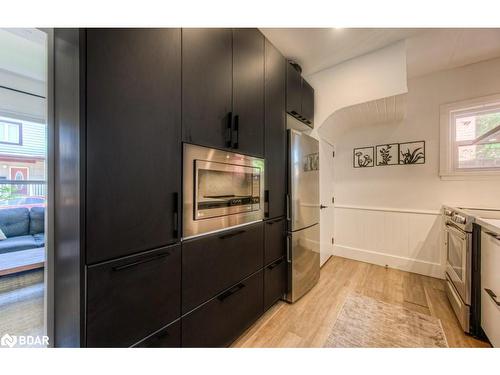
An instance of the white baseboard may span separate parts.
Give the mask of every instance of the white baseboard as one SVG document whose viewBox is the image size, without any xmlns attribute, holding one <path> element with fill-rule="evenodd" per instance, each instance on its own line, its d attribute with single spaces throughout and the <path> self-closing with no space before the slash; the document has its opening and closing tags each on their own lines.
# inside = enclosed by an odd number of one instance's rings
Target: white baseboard
<svg viewBox="0 0 500 375">
<path fill-rule="evenodd" d="M 437 278 L 444 279 L 445 275 L 444 267 L 438 263 L 433 263 L 409 258 L 401 257 L 385 253 L 339 245 L 334 245 L 333 254 L 342 257 L 382 266 L 386 266 L 392 268 Z"/>
</svg>

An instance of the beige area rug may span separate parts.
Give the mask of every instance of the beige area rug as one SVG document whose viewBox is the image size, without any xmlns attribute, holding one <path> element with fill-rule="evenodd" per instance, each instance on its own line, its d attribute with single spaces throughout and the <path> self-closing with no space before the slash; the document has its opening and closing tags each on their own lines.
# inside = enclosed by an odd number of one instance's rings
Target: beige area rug
<svg viewBox="0 0 500 375">
<path fill-rule="evenodd" d="M 335 323 L 331 333 L 325 343 L 324 347 L 330 347 L 339 348 L 344 347 L 367 348 L 443 348 L 448 347 L 446 339 L 439 319 L 431 316 L 412 311 L 404 307 L 384 302 L 352 292 L 347 298 L 338 318 Z"/>
</svg>

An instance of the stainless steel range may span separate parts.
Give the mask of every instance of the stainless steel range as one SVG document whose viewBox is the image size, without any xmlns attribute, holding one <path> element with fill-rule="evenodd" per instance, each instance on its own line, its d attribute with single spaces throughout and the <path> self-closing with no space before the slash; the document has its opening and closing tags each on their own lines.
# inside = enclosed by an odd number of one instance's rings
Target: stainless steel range
<svg viewBox="0 0 500 375">
<path fill-rule="evenodd" d="M 487 217 L 498 217 L 500 211 L 491 209 L 461 208 L 444 206 L 443 211 L 446 254 L 446 292 L 451 305 L 464 331 L 476 337 L 481 337 L 480 310 L 481 287 L 480 282 L 480 248 L 481 228 L 476 223 L 476 218 Z"/>
<path fill-rule="evenodd" d="M 469 332 L 470 328 L 470 308 L 471 304 L 472 272 L 472 232 L 474 220 L 474 216 L 470 215 L 465 211 L 457 208 L 444 207 L 443 211 L 445 223 L 446 269 L 446 293 L 456 315 L 464 331 Z"/>
</svg>

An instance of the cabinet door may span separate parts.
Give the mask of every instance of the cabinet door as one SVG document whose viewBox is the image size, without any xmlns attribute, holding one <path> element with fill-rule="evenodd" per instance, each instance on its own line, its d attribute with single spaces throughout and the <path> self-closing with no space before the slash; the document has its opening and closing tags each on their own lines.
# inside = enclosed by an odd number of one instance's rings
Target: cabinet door
<svg viewBox="0 0 500 375">
<path fill-rule="evenodd" d="M 285 215 L 286 157 L 286 139 L 285 106 L 286 74 L 286 62 L 284 58 L 272 44 L 266 40 L 265 73 L 265 148 L 266 170 L 265 182 L 266 184 L 266 217 L 273 218 Z"/>
<path fill-rule="evenodd" d="M 181 252 L 180 245 L 173 246 L 119 259 L 114 261 L 88 267 L 87 272 L 87 298 L 86 341 L 88 347 L 128 347 L 148 336 L 180 317 L 181 279 Z"/>
<path fill-rule="evenodd" d="M 241 281 L 182 318 L 182 347 L 224 347 L 229 345 L 263 313 L 263 274 L 261 270 Z"/>
<path fill-rule="evenodd" d="M 264 264 L 266 265 L 284 256 L 286 252 L 286 222 L 285 218 L 280 218 L 276 219 L 270 220 L 265 221 L 264 228 Z"/>
<path fill-rule="evenodd" d="M 264 38 L 258 29 L 233 29 L 233 112 L 234 116 L 233 125 L 233 147 L 242 153 L 260 156 L 264 156 Z"/>
<path fill-rule="evenodd" d="M 182 247 L 182 312 L 186 313 L 247 276 L 263 267 L 263 242 L 264 236 L 262 223 L 259 223 L 183 242 Z"/>
<path fill-rule="evenodd" d="M 493 347 L 497 348 L 500 347 L 500 275 L 499 271 L 500 265 L 500 236 L 492 233 L 485 232 L 484 227 L 481 236 L 481 325 Z"/>
<path fill-rule="evenodd" d="M 181 29 L 89 29 L 87 33 L 86 161 L 86 257 L 89 264 L 163 246 L 177 241 L 177 203 L 175 197 L 180 190 L 181 146 L 180 138 L 181 124 Z"/>
<path fill-rule="evenodd" d="M 291 65 L 287 62 L 286 93 L 286 111 L 294 116 L 300 116 L 302 109 L 301 110 L 302 83 L 302 78 L 299 72 Z"/>
<path fill-rule="evenodd" d="M 286 262 L 284 258 L 280 258 L 269 265 L 264 269 L 264 310 L 268 309 L 275 303 L 285 295 L 286 289 L 286 279 L 287 273 Z"/>
<path fill-rule="evenodd" d="M 218 148 L 230 148 L 230 133 L 232 104 L 232 29 L 182 29 L 182 132 L 184 141 L 204 146 Z"/>
<path fill-rule="evenodd" d="M 302 85 L 302 112 L 301 114 L 303 118 L 303 122 L 311 126 L 314 121 L 314 90 L 307 81 L 303 80 Z"/>
</svg>

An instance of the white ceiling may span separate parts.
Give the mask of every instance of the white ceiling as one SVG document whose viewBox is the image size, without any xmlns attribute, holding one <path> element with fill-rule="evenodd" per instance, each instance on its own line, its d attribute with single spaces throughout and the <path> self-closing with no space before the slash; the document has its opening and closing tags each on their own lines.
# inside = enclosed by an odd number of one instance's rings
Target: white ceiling
<svg viewBox="0 0 500 375">
<path fill-rule="evenodd" d="M 339 29 L 331 28 L 262 28 L 262 32 L 287 58 L 294 59 L 302 66 L 304 75 L 309 75 L 355 57 L 362 55 L 423 32 L 426 29 L 413 29 L 405 28 L 401 29 L 391 28 L 343 28 Z"/>
<path fill-rule="evenodd" d="M 359 28 L 336 29 L 332 28 L 264 28 L 260 29 L 270 41 L 288 58 L 296 60 L 303 67 L 303 74 L 307 76 L 345 61 L 379 49 L 404 39 L 407 39 L 407 72 L 409 78 L 428 74 L 432 72 L 461 66 L 493 58 L 500 57 L 500 29 L 435 29 Z"/>
<path fill-rule="evenodd" d="M 407 73 L 409 78 L 425 75 L 433 72 L 462 66 L 498 57 L 500 57 L 500 29 L 436 29 L 431 32 L 419 34 L 407 40 Z"/>
</svg>

